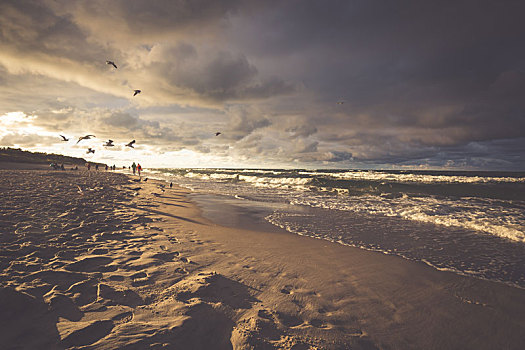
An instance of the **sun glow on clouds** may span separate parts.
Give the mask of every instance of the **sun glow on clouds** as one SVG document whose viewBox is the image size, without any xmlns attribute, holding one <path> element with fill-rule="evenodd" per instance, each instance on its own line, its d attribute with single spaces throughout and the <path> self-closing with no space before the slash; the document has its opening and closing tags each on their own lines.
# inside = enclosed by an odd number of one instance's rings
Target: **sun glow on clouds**
<svg viewBox="0 0 525 350">
<path fill-rule="evenodd" d="M 38 117 L 34 115 L 28 115 L 23 112 L 10 112 L 0 116 L 0 137 L 3 137 L 7 135 L 12 135 L 16 134 L 25 136 L 30 135 L 53 136 L 56 134 L 51 132 L 50 132 L 41 127 L 33 125 L 33 121 Z"/>
<path fill-rule="evenodd" d="M 110 165 L 115 164 L 119 166 L 128 165 L 135 161 L 140 161 L 144 168 L 164 167 L 168 164 L 173 167 L 225 167 L 231 164 L 231 159 L 217 157 L 207 154 L 200 153 L 187 149 L 159 152 L 155 147 L 145 144 L 141 144 L 139 139 L 133 149 L 120 144 L 111 148 L 103 146 L 104 141 L 96 138 L 84 140 L 77 144 L 77 136 L 67 135 L 70 141 L 62 141 L 58 133 L 49 131 L 44 128 L 33 123 L 38 119 L 38 115 L 29 115 L 22 112 L 10 112 L 0 116 L 0 141 L 4 146 L 17 147 L 24 146 L 24 149 L 39 152 L 56 153 L 84 158 L 88 161 L 102 162 Z M 95 154 L 87 154 L 85 150 L 89 147 L 95 149 Z M 61 110 L 55 110 L 51 113 L 60 114 L 69 111 Z"/>
</svg>

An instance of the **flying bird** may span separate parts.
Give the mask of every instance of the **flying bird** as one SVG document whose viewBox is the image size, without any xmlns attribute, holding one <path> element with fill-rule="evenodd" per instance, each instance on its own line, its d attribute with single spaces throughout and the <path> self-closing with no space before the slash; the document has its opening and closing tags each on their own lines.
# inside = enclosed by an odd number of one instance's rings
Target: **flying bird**
<svg viewBox="0 0 525 350">
<path fill-rule="evenodd" d="M 343 105 L 344 103 L 344 101 L 340 101 L 336 102 L 336 104 Z"/>
<path fill-rule="evenodd" d="M 116 69 L 117 69 L 117 68 L 116 64 L 112 61 L 106 60 L 106 64 L 111 65 Z"/>
<path fill-rule="evenodd" d="M 102 146 L 108 147 L 112 147 L 116 145 L 113 144 L 113 140 L 109 140 Z"/>
<path fill-rule="evenodd" d="M 59 135 L 62 139 L 62 141 L 69 141 L 69 138 L 64 137 L 66 136 L 60 135 Z"/>
<path fill-rule="evenodd" d="M 140 93 L 141 93 L 141 90 L 134 90 L 134 92 L 133 96 L 135 96 Z"/>
<path fill-rule="evenodd" d="M 216 131 L 215 136 L 217 136 L 221 135 L 221 132 L 217 132 Z"/>
<path fill-rule="evenodd" d="M 133 140 L 124 146 L 132 148 L 134 148 L 133 144 L 135 143 L 135 140 Z"/>
<path fill-rule="evenodd" d="M 87 154 L 92 153 L 94 154 L 95 152 L 95 150 L 91 148 L 88 148 L 87 153 L 86 151 Z"/>
<path fill-rule="evenodd" d="M 95 137 L 95 135 L 85 135 L 87 136 L 83 136 L 78 139 L 77 144 L 81 141 L 86 139 L 90 139 L 91 137 Z"/>
</svg>

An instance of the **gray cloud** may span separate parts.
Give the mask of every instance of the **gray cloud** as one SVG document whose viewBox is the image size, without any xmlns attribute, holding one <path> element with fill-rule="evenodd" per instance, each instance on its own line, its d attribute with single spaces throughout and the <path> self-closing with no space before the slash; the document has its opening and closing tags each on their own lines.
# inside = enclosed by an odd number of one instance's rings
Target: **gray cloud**
<svg viewBox="0 0 525 350">
<path fill-rule="evenodd" d="M 184 149 L 211 156 L 253 160 L 273 164 L 354 166 L 379 167 L 383 165 L 525 169 L 523 134 L 525 127 L 525 45 L 525 25 L 521 18 L 525 5 L 519 2 L 459 1 L 449 4 L 414 1 L 288 1 L 284 2 L 226 1 L 65 1 L 5 1 L 0 2 L 0 113 L 20 111 L 38 116 L 32 123 L 48 131 L 77 134 L 90 129 L 104 137 L 141 138 L 144 145 L 166 152 Z M 104 63 L 109 57 L 119 64 L 117 71 Z M 132 88 L 141 88 L 144 93 L 132 99 Z M 217 129 L 223 132 L 220 138 L 212 136 Z"/>
<path fill-rule="evenodd" d="M 31 134 L 23 133 L 25 134 L 15 133 L 11 133 L 0 137 L 0 145 L 10 147 L 16 146 L 19 147 L 37 147 L 43 145 L 48 144 L 54 141 L 54 138 L 48 136 L 44 136 L 37 134 Z"/>
</svg>

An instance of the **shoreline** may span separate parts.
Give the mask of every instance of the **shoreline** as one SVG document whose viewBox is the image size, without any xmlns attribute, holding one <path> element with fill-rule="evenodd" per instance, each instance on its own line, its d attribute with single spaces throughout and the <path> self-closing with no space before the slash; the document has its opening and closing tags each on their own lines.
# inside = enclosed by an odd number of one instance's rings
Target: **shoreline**
<svg viewBox="0 0 525 350">
<path fill-rule="evenodd" d="M 292 232 L 281 226 L 273 224 L 264 217 L 272 212 L 268 207 L 258 210 L 246 205 L 245 200 L 241 200 L 224 195 L 201 193 L 197 191 L 189 190 L 189 196 L 201 210 L 201 215 L 217 225 L 232 228 L 259 231 L 276 232 L 284 234 L 289 234 L 312 238 L 366 251 L 376 253 L 400 257 L 404 260 L 430 267 L 437 271 L 451 273 L 461 276 L 502 284 L 511 287 L 525 290 L 525 286 L 504 280 L 492 279 L 470 273 L 470 274 L 457 269 L 445 267 L 440 267 L 425 259 L 415 259 L 389 251 L 356 245 L 323 237 L 317 237 L 305 234 L 296 233 Z M 170 184 L 168 180 L 156 177 L 155 174 L 149 178 Z M 424 223 L 421 225 L 431 226 L 434 224 Z"/>
<path fill-rule="evenodd" d="M 26 202 L 10 201 L 2 217 L 11 219 L 1 226 L 2 244 L 1 307 L 13 314 L 9 324 L 4 317 L 0 322 L 5 328 L 0 332 L 8 347 L 24 341 L 59 348 L 75 346 L 106 349 L 128 346 L 138 348 L 146 346 L 231 349 L 271 348 L 292 349 L 337 349 L 342 348 L 371 349 L 430 349 L 453 348 L 463 349 L 520 348 L 524 345 L 520 332 L 525 325 L 525 294 L 522 289 L 443 271 L 392 255 L 381 254 L 309 237 L 220 226 L 202 216 L 203 212 L 190 198 L 189 191 L 178 187 L 166 188 L 161 181 L 135 182 L 136 177 L 107 172 L 2 171 L 2 190 L 6 198 L 20 197 Z M 36 185 L 31 196 L 15 186 L 6 186 L 5 181 L 22 188 L 26 181 Z M 41 211 L 34 210 L 35 201 L 47 202 Z M 36 335 L 31 339 L 23 339 L 29 330 Z M 38 306 L 29 311 L 25 306 L 29 302 Z M 78 194 L 77 184 L 84 188 L 83 194 Z M 52 208 L 62 202 L 62 210 Z M 26 257 L 28 247 L 35 250 Z M 34 223 L 41 225 L 36 232 Z"/>
</svg>

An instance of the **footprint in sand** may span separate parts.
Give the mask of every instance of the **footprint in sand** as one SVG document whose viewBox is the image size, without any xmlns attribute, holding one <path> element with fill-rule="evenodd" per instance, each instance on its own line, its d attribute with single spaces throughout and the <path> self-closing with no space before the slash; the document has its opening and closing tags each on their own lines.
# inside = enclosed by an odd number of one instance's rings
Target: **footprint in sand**
<svg viewBox="0 0 525 350">
<path fill-rule="evenodd" d="M 300 325 L 304 322 L 298 317 L 297 316 L 281 312 L 277 312 L 277 317 L 281 324 L 288 327 L 295 327 Z"/>
<path fill-rule="evenodd" d="M 180 260 L 185 263 L 191 263 L 191 260 L 185 257 L 181 257 Z"/>
<path fill-rule="evenodd" d="M 289 285 L 287 285 L 283 287 L 280 291 L 281 293 L 286 294 L 293 294 L 293 286 Z"/>
<path fill-rule="evenodd" d="M 177 252 L 163 253 L 158 253 L 151 256 L 151 258 L 160 260 L 165 261 L 172 261 L 175 256 L 179 256 L 180 254 L 180 253 L 176 251 Z"/>
<path fill-rule="evenodd" d="M 111 319 L 114 323 L 119 324 L 126 323 L 131 322 L 134 316 L 133 312 L 129 311 L 126 311 L 115 316 Z"/>
<path fill-rule="evenodd" d="M 152 283 L 149 278 L 147 273 L 143 272 L 139 272 L 130 276 L 132 280 L 132 286 L 136 286 L 135 287 L 144 285 Z"/>
<path fill-rule="evenodd" d="M 89 279 L 73 284 L 66 290 L 66 294 L 72 296 L 72 298 L 77 305 L 85 305 L 91 303 L 97 299 L 97 280 L 93 279 Z"/>
<path fill-rule="evenodd" d="M 79 321 L 83 317 L 83 313 L 75 304 L 72 299 L 65 295 L 59 292 L 55 288 L 53 290 L 47 293 L 43 298 L 45 302 L 48 306 L 51 311 L 55 312 L 57 316 L 60 316 L 70 321 Z"/>
<path fill-rule="evenodd" d="M 133 279 L 138 279 L 145 278 L 147 277 L 147 273 L 143 272 L 139 272 L 137 273 L 136 273 L 130 276 Z"/>
<path fill-rule="evenodd" d="M 325 322 L 319 319 L 313 319 L 309 322 L 313 327 L 320 328 L 327 328 L 327 326 Z"/>
<path fill-rule="evenodd" d="M 111 281 L 124 281 L 124 276 L 120 275 L 112 275 L 107 278 Z"/>
<path fill-rule="evenodd" d="M 271 320 L 273 319 L 272 315 L 268 310 L 262 309 L 258 311 L 258 316 L 265 319 Z"/>
<path fill-rule="evenodd" d="M 140 305 L 144 303 L 141 297 L 135 292 L 130 289 L 123 288 L 121 289 L 117 289 L 102 283 L 98 283 L 97 295 L 98 299 L 102 299 L 106 301 L 108 305 L 124 305 L 128 306 L 133 307 Z"/>
<path fill-rule="evenodd" d="M 88 252 L 91 254 L 96 255 L 104 255 L 109 253 L 109 249 L 105 248 L 95 248 Z"/>
<path fill-rule="evenodd" d="M 62 344 L 66 347 L 83 346 L 95 343 L 95 342 L 109 334 L 112 330 L 114 326 L 113 322 L 109 320 L 105 320 L 103 321 L 97 321 L 87 324 L 85 327 L 75 330 L 67 335 L 62 341 Z"/>
<path fill-rule="evenodd" d="M 113 262 L 113 259 L 108 257 L 87 257 L 65 266 L 65 269 L 69 271 L 86 272 L 108 271 L 109 266 L 105 266 Z M 116 265 L 115 268 L 116 271 Z"/>
<path fill-rule="evenodd" d="M 184 274 L 188 274 L 188 271 L 186 269 L 179 267 L 174 270 L 175 273 Z"/>
</svg>

